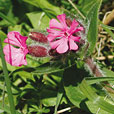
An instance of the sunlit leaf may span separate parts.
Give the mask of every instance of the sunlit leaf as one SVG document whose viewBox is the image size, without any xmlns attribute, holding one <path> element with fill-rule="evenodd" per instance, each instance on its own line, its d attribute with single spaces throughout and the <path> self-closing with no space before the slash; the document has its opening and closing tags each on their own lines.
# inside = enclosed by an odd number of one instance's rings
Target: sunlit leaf
<svg viewBox="0 0 114 114">
<path fill-rule="evenodd" d="M 49 17 L 55 16 L 61 14 L 61 11 L 59 7 L 53 5 L 47 0 L 33 0 L 35 1 L 27 0 L 23 0 L 26 2 L 37 7 L 42 9 Z"/>
<path fill-rule="evenodd" d="M 103 97 L 100 96 L 96 94 L 94 90 L 90 87 L 87 81 L 89 79 L 84 79 L 86 80 L 83 80 L 80 86 L 80 88 L 84 95 L 85 96 L 91 101 L 92 101 L 92 104 L 97 106 L 102 109 L 110 113 L 113 113 L 114 111 L 114 103 L 109 102 L 105 100 L 105 96 Z"/>
<path fill-rule="evenodd" d="M 43 12 L 30 12 L 32 13 L 27 13 L 27 15 L 33 27 L 34 28 L 40 30 L 45 30 L 46 32 L 46 29 L 49 25 L 49 20 L 50 20 L 48 16 Z"/>
</svg>

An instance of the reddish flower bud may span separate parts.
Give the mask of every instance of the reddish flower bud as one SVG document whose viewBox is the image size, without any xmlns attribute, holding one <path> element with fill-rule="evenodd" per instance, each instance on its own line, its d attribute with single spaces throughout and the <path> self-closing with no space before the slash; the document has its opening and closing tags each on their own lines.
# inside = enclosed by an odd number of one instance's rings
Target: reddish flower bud
<svg viewBox="0 0 114 114">
<path fill-rule="evenodd" d="M 68 26 L 69 28 L 71 26 L 72 22 L 73 21 L 69 18 L 66 18 L 66 23 Z"/>
<path fill-rule="evenodd" d="M 35 57 L 44 57 L 48 56 L 48 51 L 45 47 L 41 46 L 28 46 L 27 49 L 28 47 L 29 54 Z"/>
<path fill-rule="evenodd" d="M 29 37 L 33 40 L 37 41 L 41 43 L 47 43 L 48 42 L 47 38 L 43 33 L 37 32 L 30 32 Z"/>
</svg>

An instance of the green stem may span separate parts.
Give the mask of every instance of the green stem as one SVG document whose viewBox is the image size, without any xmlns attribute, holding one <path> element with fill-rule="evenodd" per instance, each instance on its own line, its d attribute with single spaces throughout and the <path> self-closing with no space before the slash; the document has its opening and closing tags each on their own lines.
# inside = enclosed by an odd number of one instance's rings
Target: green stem
<svg viewBox="0 0 114 114">
<path fill-rule="evenodd" d="M 4 56 L 3 51 L 1 40 L 0 38 L 0 54 L 2 62 L 3 69 L 5 81 L 8 95 L 8 99 L 9 101 L 11 114 L 16 114 L 14 103 L 12 92 L 11 87 L 10 80 L 8 74 L 8 72 L 5 60 Z"/>
<path fill-rule="evenodd" d="M 63 86 L 63 76 L 62 79 L 60 83 L 59 89 L 57 94 L 57 98 L 55 107 L 54 114 L 58 114 L 57 111 L 58 107 L 60 103 L 64 93 Z"/>
</svg>

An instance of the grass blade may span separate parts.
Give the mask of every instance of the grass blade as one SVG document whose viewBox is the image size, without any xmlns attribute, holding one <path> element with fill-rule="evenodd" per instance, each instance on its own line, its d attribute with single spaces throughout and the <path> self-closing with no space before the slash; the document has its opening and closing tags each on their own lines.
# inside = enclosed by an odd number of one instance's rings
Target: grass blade
<svg viewBox="0 0 114 114">
<path fill-rule="evenodd" d="M 3 51 L 1 40 L 0 38 L 0 54 L 2 62 L 3 69 L 5 81 L 8 95 L 8 99 L 9 101 L 11 114 L 16 114 L 14 103 L 12 92 L 11 87 L 10 80 L 8 74 L 8 72 L 5 60 L 4 56 Z"/>
</svg>

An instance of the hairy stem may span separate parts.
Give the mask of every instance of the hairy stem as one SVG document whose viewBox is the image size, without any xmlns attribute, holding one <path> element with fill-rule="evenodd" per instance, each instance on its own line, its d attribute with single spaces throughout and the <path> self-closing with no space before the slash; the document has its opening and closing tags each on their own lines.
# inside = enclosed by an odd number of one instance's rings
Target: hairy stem
<svg viewBox="0 0 114 114">
<path fill-rule="evenodd" d="M 84 60 L 85 62 L 89 67 L 94 76 L 99 77 L 103 77 L 103 75 L 99 69 L 96 64 L 95 65 L 91 57 L 89 57 Z M 109 92 L 114 93 L 114 91 L 111 86 L 106 80 L 103 85 L 105 84 L 104 88 Z"/>
</svg>

